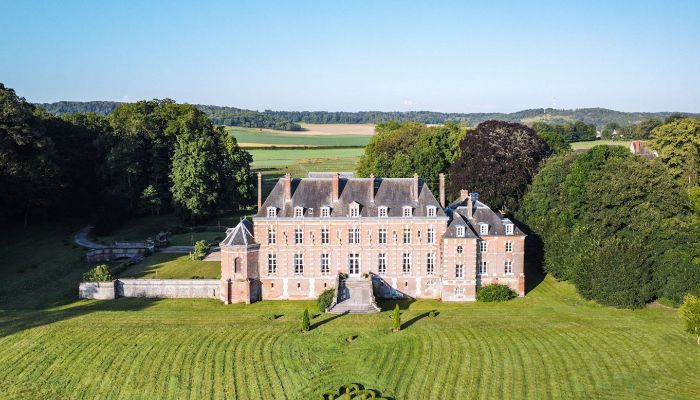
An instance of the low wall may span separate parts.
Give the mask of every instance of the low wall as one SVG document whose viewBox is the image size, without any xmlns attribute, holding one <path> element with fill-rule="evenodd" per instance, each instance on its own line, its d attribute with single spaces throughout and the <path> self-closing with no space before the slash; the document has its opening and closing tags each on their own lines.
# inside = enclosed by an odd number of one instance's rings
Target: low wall
<svg viewBox="0 0 700 400">
<path fill-rule="evenodd" d="M 115 285 L 115 281 L 111 281 L 109 282 L 81 282 L 79 285 L 79 298 L 84 299 L 92 299 L 105 300 L 114 299 L 116 296 Z"/>
<path fill-rule="evenodd" d="M 219 299 L 221 285 L 220 280 L 216 279 L 120 279 L 116 281 L 116 297 L 123 297 L 164 298 L 208 298 Z"/>
</svg>

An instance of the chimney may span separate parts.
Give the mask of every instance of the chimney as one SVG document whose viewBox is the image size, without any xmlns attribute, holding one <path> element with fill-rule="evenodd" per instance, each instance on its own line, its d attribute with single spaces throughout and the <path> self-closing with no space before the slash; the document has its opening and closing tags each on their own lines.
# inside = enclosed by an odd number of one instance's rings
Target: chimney
<svg viewBox="0 0 700 400">
<path fill-rule="evenodd" d="M 443 173 L 439 173 L 439 198 L 440 204 L 443 209 L 445 208 L 445 177 Z"/>
<path fill-rule="evenodd" d="M 259 171 L 257 174 L 257 205 L 258 211 L 260 211 L 262 204 L 262 196 L 261 189 L 262 191 L 261 185 L 262 183 L 261 174 Z"/>
<path fill-rule="evenodd" d="M 415 174 L 414 172 L 413 179 L 413 198 L 414 202 L 418 202 L 419 192 L 419 179 L 418 174 Z"/>
<path fill-rule="evenodd" d="M 337 172 L 333 174 L 332 181 L 332 192 L 331 194 L 332 198 L 332 202 L 337 202 L 339 198 L 339 175 Z"/>
<path fill-rule="evenodd" d="M 372 173 L 370 176 L 369 182 L 370 182 L 369 188 L 370 202 L 373 203 L 374 203 L 374 199 L 375 193 L 374 194 L 375 186 L 375 177 Z"/>
<path fill-rule="evenodd" d="M 285 202 L 290 202 L 291 200 L 291 176 L 288 172 L 284 177 L 284 196 Z"/>
<path fill-rule="evenodd" d="M 464 202 L 466 200 L 470 197 L 469 192 L 470 191 L 462 189 L 461 191 L 460 189 L 460 196 L 459 198 L 460 202 Z"/>
<path fill-rule="evenodd" d="M 467 192 L 469 191 L 462 190 L 461 193 L 466 192 L 466 203 L 467 213 L 467 217 L 471 219 L 473 215 L 473 207 L 472 196 Z"/>
</svg>

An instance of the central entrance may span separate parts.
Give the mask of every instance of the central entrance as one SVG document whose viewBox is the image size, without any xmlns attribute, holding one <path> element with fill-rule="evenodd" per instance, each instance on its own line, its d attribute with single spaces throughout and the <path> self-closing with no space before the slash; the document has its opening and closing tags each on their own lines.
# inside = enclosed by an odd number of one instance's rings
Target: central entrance
<svg viewBox="0 0 700 400">
<path fill-rule="evenodd" d="M 360 257 L 359 253 L 350 253 L 348 257 L 348 275 L 351 276 L 359 276 L 361 272 L 360 261 Z"/>
</svg>

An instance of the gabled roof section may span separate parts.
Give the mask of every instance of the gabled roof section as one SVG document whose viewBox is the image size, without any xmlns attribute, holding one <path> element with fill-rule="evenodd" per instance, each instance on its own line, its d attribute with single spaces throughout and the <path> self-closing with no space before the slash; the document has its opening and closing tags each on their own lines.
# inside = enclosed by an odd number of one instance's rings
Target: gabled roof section
<svg viewBox="0 0 700 400">
<path fill-rule="evenodd" d="M 488 236 L 506 235 L 505 228 L 506 223 L 513 223 L 508 219 L 492 210 L 489 206 L 477 200 L 473 209 L 472 218 L 468 217 L 467 201 L 458 201 L 451 203 L 448 209 L 451 213 L 452 219 L 445 236 L 453 238 L 454 230 L 451 228 L 455 220 L 462 219 L 460 220 L 468 221 L 475 235 L 480 236 L 479 224 L 487 224 L 489 228 Z M 514 224 L 513 234 L 508 236 L 525 236 L 525 234 Z"/>
<path fill-rule="evenodd" d="M 253 225 L 251 221 L 244 217 L 234 228 L 227 229 L 226 233 L 226 237 L 220 244 L 220 246 L 248 246 L 256 244 L 253 233 Z"/>
</svg>

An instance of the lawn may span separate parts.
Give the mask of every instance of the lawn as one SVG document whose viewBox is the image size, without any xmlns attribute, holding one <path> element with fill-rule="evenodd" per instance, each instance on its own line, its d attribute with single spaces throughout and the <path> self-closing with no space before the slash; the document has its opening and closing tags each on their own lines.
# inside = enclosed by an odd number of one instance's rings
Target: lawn
<svg viewBox="0 0 700 400">
<path fill-rule="evenodd" d="M 597 140 L 595 141 L 589 141 L 577 142 L 571 143 L 571 146 L 574 151 L 581 150 L 587 150 L 595 146 L 599 145 L 620 146 L 629 147 L 631 142 L 632 141 L 626 140 Z"/>
<path fill-rule="evenodd" d="M 692 336 L 684 333 L 676 310 L 658 305 L 633 311 L 599 306 L 581 299 L 571 285 L 548 278 L 530 283 L 528 296 L 501 304 L 450 304 L 426 300 L 402 304 L 403 331 L 391 334 L 388 311 L 373 315 L 321 316 L 313 319 L 311 333 L 298 333 L 300 313 L 313 302 L 268 301 L 250 305 L 223 305 L 216 300 L 152 299 L 120 299 L 112 301 L 76 301 L 78 278 L 86 268 L 81 251 L 63 243 L 80 223 L 29 229 L 3 229 L 0 244 L 3 255 L 0 306 L 0 395 L 2 399 L 54 398 L 88 399 L 217 398 L 262 399 L 317 399 L 320 393 L 352 381 L 396 399 L 504 398 L 525 399 L 558 398 L 643 398 L 692 399 L 700 397 L 700 349 Z M 147 263 L 180 265 L 180 259 L 160 260 L 156 254 Z M 427 316 L 430 309 L 439 311 L 437 317 Z M 357 336 L 353 343 L 344 341 L 349 336 Z M 381 303 L 386 310 L 394 304 Z"/>
<path fill-rule="evenodd" d="M 155 253 L 142 261 L 128 268 L 119 275 L 120 278 L 141 278 L 164 279 L 190 279 L 195 277 L 216 279 L 220 278 L 220 262 L 202 261 L 189 259 L 189 255 L 160 253 Z"/>
<path fill-rule="evenodd" d="M 355 133 L 342 131 L 338 131 L 338 133 L 331 129 L 326 132 L 322 132 L 315 129 L 307 131 L 274 131 L 270 130 L 253 128 L 231 127 L 226 128 L 229 133 L 234 135 L 239 143 L 243 147 L 291 146 L 334 147 L 363 147 L 369 142 L 372 133 L 366 134 L 362 124 Z"/>
</svg>

